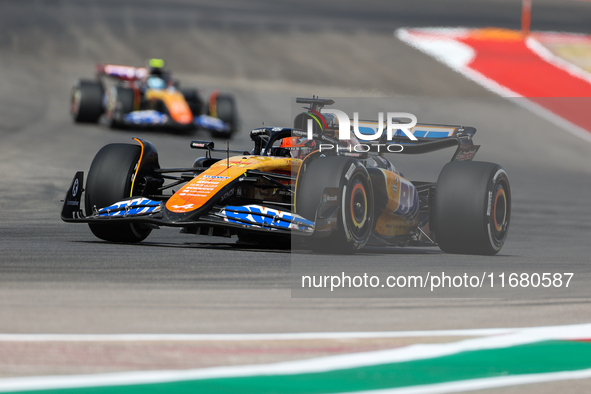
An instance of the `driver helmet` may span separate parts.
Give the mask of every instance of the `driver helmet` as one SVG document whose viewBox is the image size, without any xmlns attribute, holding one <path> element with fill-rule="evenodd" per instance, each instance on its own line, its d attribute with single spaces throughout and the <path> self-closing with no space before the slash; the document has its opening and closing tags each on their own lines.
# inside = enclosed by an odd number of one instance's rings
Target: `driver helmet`
<svg viewBox="0 0 591 394">
<path fill-rule="evenodd" d="M 291 136 L 283 139 L 281 143 L 280 148 L 284 149 L 289 150 L 289 156 L 293 158 L 299 159 L 303 159 L 314 150 L 315 142 L 304 137 Z"/>
<path fill-rule="evenodd" d="M 163 59 L 151 58 L 146 61 L 147 66 L 149 74 L 150 75 L 154 75 L 163 76 L 165 73 L 164 69 L 165 65 L 165 61 Z"/>
</svg>

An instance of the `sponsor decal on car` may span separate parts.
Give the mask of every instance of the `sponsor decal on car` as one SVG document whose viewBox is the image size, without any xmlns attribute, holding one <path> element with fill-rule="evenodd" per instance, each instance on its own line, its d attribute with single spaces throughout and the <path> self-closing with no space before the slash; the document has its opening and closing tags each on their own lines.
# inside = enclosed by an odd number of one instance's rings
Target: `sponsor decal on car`
<svg viewBox="0 0 591 394">
<path fill-rule="evenodd" d="M 355 164 L 356 163 L 352 163 L 350 167 L 346 173 L 345 176 L 346 179 L 349 180 L 352 174 L 356 167 Z"/>
<path fill-rule="evenodd" d="M 223 195 L 220 199 L 220 201 L 223 201 L 230 197 L 234 195 L 235 191 L 235 189 L 231 189 Z"/>
<path fill-rule="evenodd" d="M 479 145 L 471 145 L 473 146 L 465 147 L 459 146 L 455 153 L 454 152 L 454 156 L 453 160 L 456 161 L 471 161 L 477 152 L 480 147 Z"/>
<path fill-rule="evenodd" d="M 220 176 L 206 175 L 202 175 L 203 178 L 220 179 L 228 179 L 231 177 L 225 176 Z"/>
<path fill-rule="evenodd" d="M 171 208 L 173 208 L 181 210 L 191 210 L 193 208 L 194 204 L 186 204 L 182 205 L 172 205 Z"/>
<path fill-rule="evenodd" d="M 78 193 L 79 185 L 79 181 L 76 177 L 72 186 L 72 197 L 76 197 L 77 193 Z"/>
</svg>

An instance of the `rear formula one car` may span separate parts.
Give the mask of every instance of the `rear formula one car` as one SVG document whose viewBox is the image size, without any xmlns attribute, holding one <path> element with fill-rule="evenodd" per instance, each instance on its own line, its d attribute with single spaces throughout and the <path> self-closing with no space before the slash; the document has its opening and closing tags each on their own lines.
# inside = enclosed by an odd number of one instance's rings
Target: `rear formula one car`
<svg viewBox="0 0 591 394">
<path fill-rule="evenodd" d="M 102 148 L 93 159 L 83 191 L 83 172 L 77 173 L 65 199 L 61 216 L 65 222 L 87 223 L 98 238 L 113 242 L 140 242 L 159 226 L 181 227 L 187 233 L 224 236 L 237 234 L 240 239 L 265 241 L 294 240 L 314 250 L 351 254 L 366 245 L 399 246 L 439 246 L 443 251 L 451 253 L 493 255 L 501 249 L 507 236 L 511 209 L 511 192 L 506 172 L 498 164 L 470 161 L 478 149 L 471 141 L 476 129 L 470 127 L 418 124 L 410 130 L 417 138 L 413 142 L 400 135 L 390 142 L 397 145 L 399 154 L 419 154 L 456 146 L 452 161 L 443 167 L 436 182 L 423 182 L 406 180 L 383 155 L 349 148 L 334 136 L 334 120 L 321 109 L 333 101 L 315 99 L 297 99 L 311 107 L 296 117 L 294 128 L 259 128 L 250 132 L 255 147 L 250 153 L 215 149 L 213 142 L 191 141 L 191 148 L 206 149 L 206 156 L 196 159 L 191 167 L 161 169 L 156 148 L 147 141 L 135 138 L 136 144 L 111 144 Z M 308 118 L 318 119 L 313 129 L 303 130 Z M 342 147 L 323 151 L 321 144 Z M 213 159 L 212 152 L 223 152 L 225 157 Z M 171 195 L 164 192 L 180 185 L 184 185 Z"/>
<path fill-rule="evenodd" d="M 148 67 L 136 67 L 107 64 L 96 64 L 96 79 L 79 79 L 72 88 L 70 112 L 74 121 L 81 123 L 98 123 L 101 119 L 112 128 L 135 127 L 164 128 L 182 130 L 192 130 L 196 128 L 210 130 L 215 137 L 228 138 L 237 130 L 238 118 L 236 106 L 233 96 L 215 91 L 210 94 L 208 101 L 205 104 L 196 88 L 180 88 L 177 80 L 172 79 L 169 73 L 164 70 L 164 62 L 159 59 L 151 59 Z"/>
</svg>

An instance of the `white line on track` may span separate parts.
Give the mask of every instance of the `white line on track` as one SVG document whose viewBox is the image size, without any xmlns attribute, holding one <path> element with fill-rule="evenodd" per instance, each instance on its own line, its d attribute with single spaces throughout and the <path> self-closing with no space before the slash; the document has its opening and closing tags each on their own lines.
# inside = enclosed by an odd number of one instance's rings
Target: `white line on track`
<svg viewBox="0 0 591 394">
<path fill-rule="evenodd" d="M 514 332 L 520 328 L 494 328 L 490 329 L 469 329 L 449 330 L 415 331 L 371 332 L 333 332 L 289 333 L 245 334 L 0 334 L 0 342 L 18 341 L 37 342 L 55 341 L 64 342 L 143 341 L 256 341 L 289 340 L 341 339 L 397 338 L 410 337 L 481 336 L 499 335 Z"/>
<path fill-rule="evenodd" d="M 503 335 L 493 335 L 450 343 L 426 344 L 418 344 L 394 349 L 317 358 L 268 364 L 209 368 L 180 371 L 149 371 L 70 376 L 55 376 L 0 379 L 0 392 L 14 391 L 119 385 L 148 384 L 190 380 L 268 375 L 286 375 L 325 372 L 335 370 L 440 357 L 468 351 L 508 347 L 548 340 L 582 339 L 591 338 L 591 324 L 541 327 L 513 329 Z M 453 330 L 450 332 L 477 332 L 482 330 Z M 448 332 L 443 330 L 429 332 L 442 334 Z M 333 333 L 338 335 L 343 333 Z"/>
</svg>

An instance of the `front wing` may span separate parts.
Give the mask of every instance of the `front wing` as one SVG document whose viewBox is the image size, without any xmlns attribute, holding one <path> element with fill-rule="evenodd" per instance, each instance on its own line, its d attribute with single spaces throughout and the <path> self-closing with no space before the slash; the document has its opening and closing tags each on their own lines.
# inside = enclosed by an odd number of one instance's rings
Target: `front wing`
<svg viewBox="0 0 591 394">
<path fill-rule="evenodd" d="M 315 223 L 291 212 L 254 204 L 239 206 L 220 206 L 216 205 L 205 214 L 196 219 L 186 220 L 172 220 L 167 217 L 164 202 L 152 200 L 144 197 L 129 198 L 103 208 L 92 207 L 93 212 L 90 216 L 85 216 L 81 206 L 81 199 L 83 192 L 83 172 L 77 172 L 65 197 L 61 215 L 62 220 L 66 222 L 103 224 L 112 223 L 141 223 L 159 226 L 177 227 L 204 226 L 223 227 L 256 232 L 273 232 L 277 234 L 296 235 L 313 235 Z"/>
<path fill-rule="evenodd" d="M 229 133 L 231 129 L 230 125 L 217 118 L 205 115 L 202 115 L 195 117 L 192 123 L 185 124 L 177 123 L 167 114 L 153 110 L 138 110 L 124 114 L 121 120 L 122 123 L 128 126 L 145 127 L 172 127 L 191 128 L 195 127 L 211 131 L 223 133 Z"/>
</svg>

